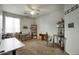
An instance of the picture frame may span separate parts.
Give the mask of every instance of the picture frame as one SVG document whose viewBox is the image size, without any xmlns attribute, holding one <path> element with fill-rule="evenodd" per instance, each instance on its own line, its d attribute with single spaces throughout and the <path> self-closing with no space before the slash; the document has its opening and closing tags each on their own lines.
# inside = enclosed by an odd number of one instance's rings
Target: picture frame
<svg viewBox="0 0 79 59">
<path fill-rule="evenodd" d="M 28 27 L 27 26 L 23 26 L 23 29 L 28 29 Z"/>
<path fill-rule="evenodd" d="M 74 28 L 74 23 L 73 22 L 68 24 L 68 28 Z"/>
</svg>

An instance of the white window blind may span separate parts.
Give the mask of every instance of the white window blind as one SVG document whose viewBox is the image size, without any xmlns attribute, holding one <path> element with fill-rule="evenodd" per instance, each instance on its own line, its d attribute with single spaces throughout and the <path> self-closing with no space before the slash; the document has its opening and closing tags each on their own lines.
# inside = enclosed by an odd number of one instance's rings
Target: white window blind
<svg viewBox="0 0 79 59">
<path fill-rule="evenodd" d="M 9 17 L 5 17 L 5 33 L 11 33 L 20 32 L 20 19 L 18 18 Z"/>
</svg>

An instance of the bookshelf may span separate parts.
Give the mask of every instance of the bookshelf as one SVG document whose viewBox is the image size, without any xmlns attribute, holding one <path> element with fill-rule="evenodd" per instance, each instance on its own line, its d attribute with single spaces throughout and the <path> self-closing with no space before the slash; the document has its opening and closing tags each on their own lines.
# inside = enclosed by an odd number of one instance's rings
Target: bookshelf
<svg viewBox="0 0 79 59">
<path fill-rule="evenodd" d="M 60 36 L 64 36 L 64 20 L 62 18 L 61 21 L 57 22 L 58 34 Z"/>
<path fill-rule="evenodd" d="M 60 39 L 59 42 L 59 44 L 62 50 L 63 49 L 64 51 L 64 36 L 65 32 L 64 27 L 64 20 L 62 18 L 61 20 L 57 22 L 58 33 L 57 34 Z"/>
<path fill-rule="evenodd" d="M 33 39 L 37 39 L 37 25 L 32 24 L 31 27 L 31 38 Z"/>
</svg>

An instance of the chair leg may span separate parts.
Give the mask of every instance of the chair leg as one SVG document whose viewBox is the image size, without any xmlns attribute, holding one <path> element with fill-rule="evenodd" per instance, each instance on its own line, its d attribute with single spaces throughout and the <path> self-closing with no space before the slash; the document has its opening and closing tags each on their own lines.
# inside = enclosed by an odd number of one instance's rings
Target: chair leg
<svg viewBox="0 0 79 59">
<path fill-rule="evenodd" d="M 55 37 L 56 36 L 53 36 L 53 48 L 55 43 L 54 41 Z"/>
</svg>

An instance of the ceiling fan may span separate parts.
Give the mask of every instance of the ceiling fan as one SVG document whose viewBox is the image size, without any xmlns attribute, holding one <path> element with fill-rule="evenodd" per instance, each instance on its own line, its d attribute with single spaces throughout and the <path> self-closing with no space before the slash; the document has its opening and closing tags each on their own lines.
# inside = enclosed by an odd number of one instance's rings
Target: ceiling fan
<svg viewBox="0 0 79 59">
<path fill-rule="evenodd" d="M 32 5 L 26 5 L 24 14 L 27 14 L 28 13 L 32 15 L 32 16 L 35 15 L 39 15 L 40 11 L 40 8 L 38 6 Z"/>
</svg>

